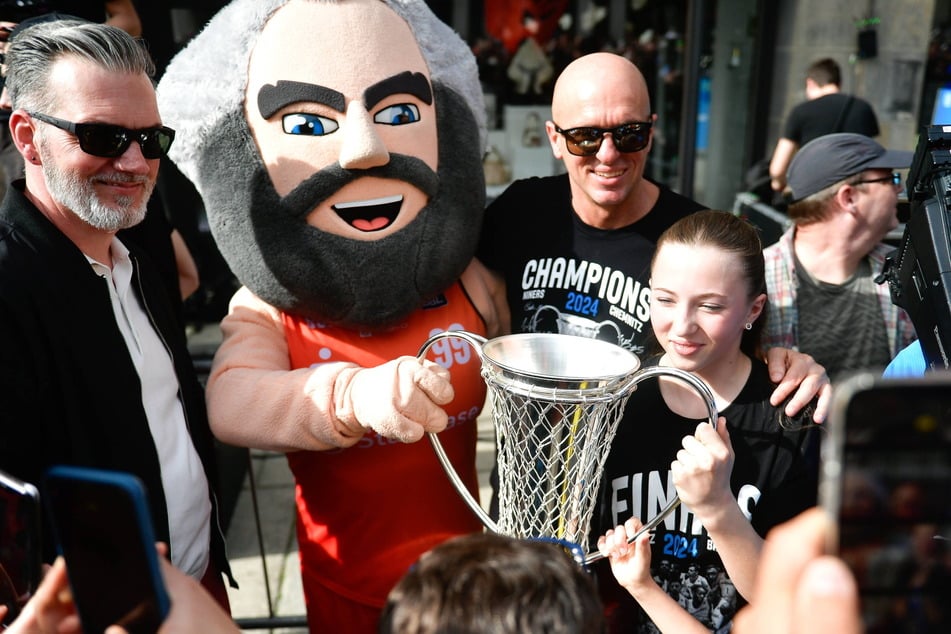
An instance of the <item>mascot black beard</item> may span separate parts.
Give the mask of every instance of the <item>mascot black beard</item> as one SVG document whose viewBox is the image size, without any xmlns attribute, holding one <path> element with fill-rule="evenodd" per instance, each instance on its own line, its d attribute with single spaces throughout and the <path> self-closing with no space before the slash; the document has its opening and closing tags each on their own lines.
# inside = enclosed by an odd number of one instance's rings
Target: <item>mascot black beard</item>
<svg viewBox="0 0 951 634">
<path fill-rule="evenodd" d="M 475 421 L 486 397 L 477 358 L 464 344 L 435 346 L 429 360 L 417 360 L 416 351 L 432 333 L 460 328 L 493 337 L 505 321 L 500 288 L 473 258 L 485 197 L 481 159 L 485 140 L 484 108 L 474 58 L 464 42 L 433 15 L 422 0 L 234 0 L 172 62 L 158 88 L 163 119 L 178 132 L 171 157 L 201 192 L 216 243 L 243 286 L 232 300 L 207 390 L 209 414 L 216 437 L 231 444 L 285 452 L 295 477 L 301 569 L 311 632 L 373 632 L 389 590 L 421 553 L 452 536 L 482 529 L 445 476 L 429 444 L 415 442 L 435 430 L 469 489 L 476 495 Z"/>
</svg>

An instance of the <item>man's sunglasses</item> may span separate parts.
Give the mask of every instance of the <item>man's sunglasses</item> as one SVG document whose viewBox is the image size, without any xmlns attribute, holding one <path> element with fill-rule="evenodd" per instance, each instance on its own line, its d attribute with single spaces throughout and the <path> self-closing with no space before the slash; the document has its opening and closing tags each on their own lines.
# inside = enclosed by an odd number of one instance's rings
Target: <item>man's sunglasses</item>
<svg viewBox="0 0 951 634">
<path fill-rule="evenodd" d="M 858 180 L 853 182 L 853 185 L 877 183 L 890 183 L 895 186 L 901 185 L 901 175 L 897 172 L 893 172 L 887 176 L 871 179 Z"/>
<path fill-rule="evenodd" d="M 123 155 L 134 140 L 140 145 L 143 156 L 147 159 L 158 159 L 166 154 L 175 136 L 175 131 L 170 128 L 163 126 L 133 130 L 116 125 L 93 123 L 75 123 L 40 113 L 28 112 L 29 116 L 71 133 L 77 138 L 80 148 L 86 153 L 97 157 L 114 158 Z"/>
<path fill-rule="evenodd" d="M 605 134 L 610 132 L 614 145 L 618 151 L 625 153 L 637 152 L 646 148 L 649 142 L 652 121 L 644 122 L 630 122 L 614 128 L 581 127 L 563 130 L 556 124 L 555 129 L 558 133 L 564 136 L 567 148 L 570 153 L 577 156 L 593 156 L 599 151 Z"/>
</svg>

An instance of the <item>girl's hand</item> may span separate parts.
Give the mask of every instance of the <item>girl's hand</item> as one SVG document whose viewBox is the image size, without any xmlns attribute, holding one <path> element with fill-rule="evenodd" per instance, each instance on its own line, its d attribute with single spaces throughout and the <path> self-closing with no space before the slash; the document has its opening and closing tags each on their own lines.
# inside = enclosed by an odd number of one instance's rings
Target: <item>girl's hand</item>
<svg viewBox="0 0 951 634">
<path fill-rule="evenodd" d="M 708 528 L 711 521 L 731 505 L 737 505 L 729 485 L 734 461 L 734 455 L 725 418 L 720 416 L 716 430 L 707 422 L 699 424 L 693 436 L 686 436 L 683 440 L 683 447 L 677 454 L 676 459 L 671 465 L 673 481 L 683 504 L 690 508 Z"/>
<path fill-rule="evenodd" d="M 618 582 L 635 597 L 646 588 L 656 584 L 651 575 L 651 563 L 650 534 L 646 532 L 637 538 L 635 542 L 629 544 L 628 540 L 641 529 L 642 523 L 636 518 L 630 518 L 625 523 L 608 532 L 598 540 L 599 551 L 608 558 L 613 573 Z"/>
</svg>

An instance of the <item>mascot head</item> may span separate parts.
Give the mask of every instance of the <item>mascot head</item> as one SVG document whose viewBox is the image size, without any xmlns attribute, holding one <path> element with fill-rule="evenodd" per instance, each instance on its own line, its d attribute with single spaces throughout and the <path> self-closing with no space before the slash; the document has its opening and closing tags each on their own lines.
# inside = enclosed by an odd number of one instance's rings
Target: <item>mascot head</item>
<svg viewBox="0 0 951 634">
<path fill-rule="evenodd" d="M 482 160 L 485 137 L 485 116 L 475 60 L 466 44 L 419 0 L 234 0 L 217 14 L 168 67 L 157 89 L 163 120 L 177 131 L 171 157 L 202 194 L 214 239 L 238 280 L 262 299 L 284 311 L 318 321 L 357 329 L 395 324 L 452 283 L 467 266 L 475 250 L 485 197 Z"/>
</svg>

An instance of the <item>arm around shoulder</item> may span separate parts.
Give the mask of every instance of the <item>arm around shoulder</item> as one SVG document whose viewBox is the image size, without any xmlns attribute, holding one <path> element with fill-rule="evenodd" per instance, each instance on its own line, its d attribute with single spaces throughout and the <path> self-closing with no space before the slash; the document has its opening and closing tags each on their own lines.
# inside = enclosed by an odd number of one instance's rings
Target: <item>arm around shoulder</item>
<svg viewBox="0 0 951 634">
<path fill-rule="evenodd" d="M 505 281 L 501 275 L 489 269 L 478 260 L 474 258 L 461 276 L 461 281 L 468 295 L 485 322 L 489 338 L 509 333 L 510 314 L 506 298 Z"/>
</svg>

